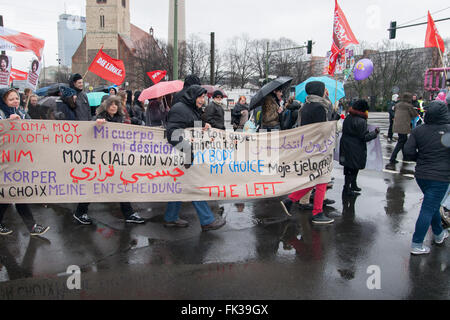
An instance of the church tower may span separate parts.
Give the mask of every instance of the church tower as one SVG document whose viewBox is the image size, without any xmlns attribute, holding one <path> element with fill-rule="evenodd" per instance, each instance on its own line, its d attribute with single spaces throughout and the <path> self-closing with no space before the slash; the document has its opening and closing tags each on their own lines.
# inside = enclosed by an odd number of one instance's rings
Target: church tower
<svg viewBox="0 0 450 320">
<path fill-rule="evenodd" d="M 86 5 L 86 47 L 88 61 L 91 61 L 95 56 L 100 48 L 103 46 L 103 51 L 112 57 L 117 59 L 119 54 L 118 41 L 117 35 L 127 38 L 130 38 L 130 17 L 129 0 L 87 0 Z"/>
</svg>

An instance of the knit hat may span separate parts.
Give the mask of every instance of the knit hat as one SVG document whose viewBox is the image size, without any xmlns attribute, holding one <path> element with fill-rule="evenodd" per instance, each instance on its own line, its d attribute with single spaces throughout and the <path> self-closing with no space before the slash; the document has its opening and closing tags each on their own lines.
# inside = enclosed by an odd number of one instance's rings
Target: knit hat
<svg viewBox="0 0 450 320">
<path fill-rule="evenodd" d="M 76 95 L 77 95 L 77 93 L 74 89 L 64 86 L 60 86 L 60 90 L 62 97 L 70 97 Z"/>
<path fill-rule="evenodd" d="M 214 99 L 219 96 L 223 98 L 223 93 L 219 90 L 215 90 L 217 91 L 214 91 L 212 98 Z"/>
<path fill-rule="evenodd" d="M 436 98 L 435 100 L 441 101 L 445 102 L 446 100 L 446 96 L 445 92 L 440 92 Z"/>
<path fill-rule="evenodd" d="M 364 112 L 365 112 L 369 110 L 369 106 L 366 100 L 360 99 L 361 100 L 357 100 L 353 105 L 352 108 L 359 111 Z"/>
<path fill-rule="evenodd" d="M 75 74 L 73 74 L 71 78 L 71 82 L 73 82 L 73 83 L 81 79 L 83 79 L 81 75 L 77 73 Z"/>
<path fill-rule="evenodd" d="M 325 90 L 325 85 L 323 82 L 319 81 L 314 81 L 307 83 L 305 87 L 305 90 L 308 95 L 316 95 L 322 97 L 323 97 Z"/>
</svg>

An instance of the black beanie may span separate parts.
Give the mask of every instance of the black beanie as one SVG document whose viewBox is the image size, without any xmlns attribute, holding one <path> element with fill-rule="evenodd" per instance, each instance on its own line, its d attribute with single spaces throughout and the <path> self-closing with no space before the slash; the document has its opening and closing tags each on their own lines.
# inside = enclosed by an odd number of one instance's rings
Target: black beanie
<svg viewBox="0 0 450 320">
<path fill-rule="evenodd" d="M 81 79 L 83 79 L 81 75 L 77 73 L 75 74 L 73 74 L 72 77 L 71 82 L 73 82 L 73 83 Z"/>
<path fill-rule="evenodd" d="M 369 106 L 367 101 L 362 99 L 359 100 L 358 100 L 353 104 L 352 108 L 359 111 L 364 112 L 369 110 Z"/>
<path fill-rule="evenodd" d="M 325 90 L 325 85 L 323 82 L 319 81 L 312 81 L 308 83 L 307 83 L 305 87 L 305 90 L 308 95 L 316 95 L 322 97 L 323 97 Z"/>
<path fill-rule="evenodd" d="M 216 92 L 215 90 L 212 97 L 213 99 L 219 96 L 221 96 L 223 99 L 223 94 L 220 90 L 216 90 Z"/>
</svg>

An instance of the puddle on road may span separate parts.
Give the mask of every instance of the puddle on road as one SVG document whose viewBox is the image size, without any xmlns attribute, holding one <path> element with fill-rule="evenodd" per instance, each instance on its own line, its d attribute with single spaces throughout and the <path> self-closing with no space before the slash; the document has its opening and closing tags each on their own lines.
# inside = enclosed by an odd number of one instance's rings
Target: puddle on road
<svg viewBox="0 0 450 320">
<path fill-rule="evenodd" d="M 226 203 L 219 205 L 224 207 L 224 212 L 223 216 L 227 222 L 227 226 L 235 230 L 240 230 L 252 228 L 260 224 L 260 220 L 254 217 L 254 207 L 253 203 L 247 203 Z"/>
</svg>

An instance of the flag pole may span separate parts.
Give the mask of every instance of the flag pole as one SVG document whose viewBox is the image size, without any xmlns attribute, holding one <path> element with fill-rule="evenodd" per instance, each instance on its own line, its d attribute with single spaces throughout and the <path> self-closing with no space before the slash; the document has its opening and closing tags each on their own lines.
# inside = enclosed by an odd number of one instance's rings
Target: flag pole
<svg viewBox="0 0 450 320">
<path fill-rule="evenodd" d="M 447 69 L 446 65 L 445 61 L 444 61 L 441 49 L 440 50 L 438 39 L 436 34 L 435 33 L 435 38 L 437 46 L 443 67 L 444 68 L 445 82 L 447 79 L 447 74 L 446 67 Z"/>
</svg>

